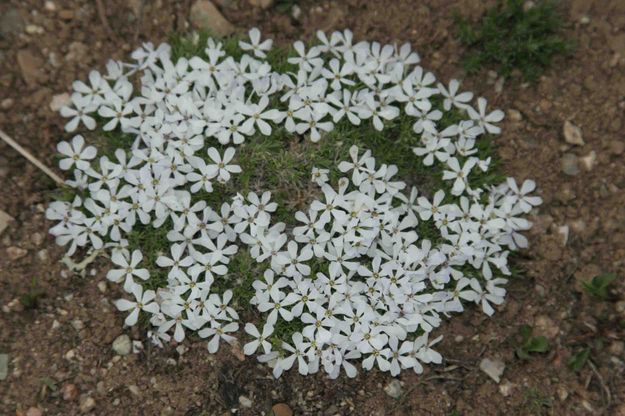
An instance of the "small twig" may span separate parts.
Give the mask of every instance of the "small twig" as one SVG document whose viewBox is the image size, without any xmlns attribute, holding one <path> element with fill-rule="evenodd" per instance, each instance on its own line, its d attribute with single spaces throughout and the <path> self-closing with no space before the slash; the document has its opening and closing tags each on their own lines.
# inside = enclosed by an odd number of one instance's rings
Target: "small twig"
<svg viewBox="0 0 625 416">
<path fill-rule="evenodd" d="M 19 153 L 30 162 L 42 171 L 48 176 L 54 180 L 57 184 L 62 185 L 64 184 L 64 180 L 47 167 L 26 150 L 3 131 L 0 128 L 0 138 Z"/>
<path fill-rule="evenodd" d="M 99 17 L 102 25 L 109 36 L 112 36 L 113 32 L 108 22 L 108 20 L 106 16 L 106 10 L 102 1 L 103 0 L 96 0 L 96 4 Z"/>
<path fill-rule="evenodd" d="M 607 403 L 605 403 L 604 410 L 609 408 L 611 404 L 611 393 L 609 389 L 605 383 L 601 375 L 594 364 L 593 364 L 591 360 L 587 360 L 588 364 L 591 369 L 597 378 L 601 386 L 603 391 L 605 392 L 606 400 Z M 603 393 L 602 396 L 603 398 Z"/>
</svg>

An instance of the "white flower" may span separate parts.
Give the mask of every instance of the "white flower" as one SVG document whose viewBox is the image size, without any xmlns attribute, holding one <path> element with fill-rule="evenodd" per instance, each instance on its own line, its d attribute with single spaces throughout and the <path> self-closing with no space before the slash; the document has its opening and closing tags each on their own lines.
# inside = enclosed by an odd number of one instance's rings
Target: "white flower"
<svg viewBox="0 0 625 416">
<path fill-rule="evenodd" d="M 487 132 L 493 134 L 499 134 L 501 131 L 501 129 L 493 124 L 501 121 L 504 117 L 504 113 L 500 110 L 496 110 L 486 115 L 486 109 L 487 101 L 483 97 L 479 97 L 477 103 L 478 101 L 478 111 L 476 111 L 471 107 L 467 107 L 467 110 L 470 117 L 477 122 L 479 126 L 483 128 Z"/>
<path fill-rule="evenodd" d="M 468 104 L 473 98 L 473 93 L 469 92 L 463 92 L 458 94 L 458 90 L 460 85 L 459 81 L 455 79 L 452 79 L 449 84 L 449 88 L 447 90 L 444 85 L 440 83 L 438 84 L 438 88 L 440 92 L 445 98 L 443 104 L 445 110 L 451 110 L 452 105 L 458 108 L 463 109 L 468 108 Z"/>
<path fill-rule="evenodd" d="M 57 150 L 63 155 L 68 157 L 60 160 L 59 165 L 63 170 L 69 170 L 75 163 L 78 170 L 86 171 L 90 166 L 90 160 L 92 160 L 96 157 L 97 151 L 94 146 L 85 146 L 84 138 L 80 135 L 76 135 L 72 140 L 71 145 L 64 141 L 60 142 L 57 146 Z"/>
<path fill-rule="evenodd" d="M 221 339 L 229 343 L 233 343 L 236 338 L 228 334 L 238 330 L 238 324 L 235 322 L 231 322 L 227 324 L 223 325 L 215 322 L 212 327 L 205 328 L 198 331 L 198 335 L 203 338 L 212 337 L 212 339 L 207 344 L 209 352 L 214 353 L 219 349 L 219 343 Z"/>
<path fill-rule="evenodd" d="M 132 310 L 123 323 L 128 326 L 132 326 L 136 324 L 140 311 L 148 312 L 152 314 L 157 314 L 159 311 L 159 305 L 153 301 L 156 296 L 155 292 L 152 290 L 147 290 L 144 292 L 141 285 L 136 284 L 132 288 L 131 293 L 135 296 L 135 301 L 131 301 L 124 299 L 120 299 L 115 302 L 116 307 L 121 311 L 125 311 Z"/>
<path fill-rule="evenodd" d="M 252 28 L 248 33 L 250 38 L 250 43 L 243 41 L 239 41 L 239 45 L 242 50 L 247 51 L 252 51 L 256 57 L 261 58 L 266 58 L 266 52 L 270 50 L 272 46 L 273 42 L 270 38 L 261 42 L 261 35 L 260 31 L 256 28 Z"/>
<path fill-rule="evenodd" d="M 118 283 L 124 280 L 124 289 L 129 292 L 131 291 L 135 284 L 133 277 L 137 277 L 145 281 L 149 279 L 149 271 L 144 268 L 137 268 L 143 257 L 139 250 L 134 250 L 128 262 L 128 252 L 118 251 L 113 252 L 111 259 L 114 264 L 121 267 L 120 269 L 111 269 L 107 274 L 107 279 Z"/>
<path fill-rule="evenodd" d="M 71 132 L 75 131 L 81 121 L 89 130 L 95 129 L 96 125 L 95 119 L 88 115 L 98 109 L 97 105 L 90 96 L 83 96 L 78 93 L 74 93 L 71 97 L 74 108 L 67 106 L 61 108 L 60 113 L 63 117 L 72 118 L 65 126 L 66 132 Z"/>
<path fill-rule="evenodd" d="M 240 173 L 241 169 L 239 165 L 230 164 L 235 154 L 235 149 L 229 146 L 224 152 L 223 159 L 216 148 L 212 147 L 207 150 L 208 155 L 214 163 L 213 165 L 208 165 L 208 168 L 214 171 L 216 168 L 218 180 L 225 182 L 229 180 L 232 173 Z"/>
<path fill-rule="evenodd" d="M 270 352 L 272 347 L 267 339 L 273 333 L 274 329 L 269 323 L 265 324 L 263 328 L 262 335 L 258 330 L 254 324 L 248 322 L 245 326 L 245 332 L 254 338 L 254 340 L 244 345 L 244 352 L 247 356 L 255 353 L 259 346 L 262 346 L 264 353 L 266 354 Z"/>
</svg>

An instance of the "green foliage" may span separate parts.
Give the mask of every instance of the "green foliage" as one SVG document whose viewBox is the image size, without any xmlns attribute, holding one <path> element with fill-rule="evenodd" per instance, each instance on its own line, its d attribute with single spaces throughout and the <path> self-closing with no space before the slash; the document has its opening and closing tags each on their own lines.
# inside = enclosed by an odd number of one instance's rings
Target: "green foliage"
<svg viewBox="0 0 625 416">
<path fill-rule="evenodd" d="M 573 371 L 578 372 L 583 368 L 588 360 L 590 355 L 591 349 L 590 347 L 586 346 L 573 355 L 569 360 L 567 364 L 569 368 Z"/>
<path fill-rule="evenodd" d="M 459 40 L 471 49 L 465 57 L 465 69 L 470 73 L 476 72 L 483 67 L 496 66 L 503 76 L 508 77 L 514 69 L 520 70 L 525 81 L 535 81 L 556 55 L 569 55 L 573 50 L 573 44 L 562 35 L 564 22 L 558 11 L 556 2 L 552 0 L 538 0 L 534 6 L 528 8 L 524 6 L 525 0 L 500 0 L 497 6 L 488 10 L 479 24 L 473 25 L 460 16 L 456 17 Z"/>
<path fill-rule="evenodd" d="M 531 358 L 531 353 L 546 353 L 549 349 L 549 344 L 547 340 L 544 336 L 532 336 L 533 328 L 525 324 L 521 329 L 520 333 L 521 337 L 521 342 L 515 351 L 518 358 L 526 360 Z"/>
<path fill-rule="evenodd" d="M 604 273 L 594 277 L 593 279 L 587 282 L 583 282 L 583 286 L 588 293 L 597 298 L 602 300 L 606 300 L 609 295 L 609 287 L 613 281 L 617 280 L 617 275 L 610 273 Z"/>
<path fill-rule="evenodd" d="M 38 280 L 33 277 L 31 281 L 31 285 L 28 292 L 20 296 L 20 302 L 25 309 L 29 310 L 36 309 L 39 305 L 40 300 L 45 294 L 43 290 L 39 288 Z"/>
</svg>

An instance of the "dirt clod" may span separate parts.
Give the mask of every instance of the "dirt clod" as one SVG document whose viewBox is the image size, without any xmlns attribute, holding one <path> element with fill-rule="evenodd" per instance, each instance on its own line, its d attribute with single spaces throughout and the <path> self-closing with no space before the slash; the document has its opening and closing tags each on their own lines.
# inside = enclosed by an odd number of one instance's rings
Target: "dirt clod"
<svg viewBox="0 0 625 416">
<path fill-rule="evenodd" d="M 272 406 L 272 409 L 274 416 L 293 416 L 293 412 L 292 410 L 287 404 L 283 403 L 279 403 Z"/>
</svg>

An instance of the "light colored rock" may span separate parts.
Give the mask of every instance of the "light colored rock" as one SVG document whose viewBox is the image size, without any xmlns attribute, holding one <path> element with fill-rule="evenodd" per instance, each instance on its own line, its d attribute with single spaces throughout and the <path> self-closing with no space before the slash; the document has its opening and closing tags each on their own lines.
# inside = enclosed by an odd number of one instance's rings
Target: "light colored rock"
<svg viewBox="0 0 625 416">
<path fill-rule="evenodd" d="M 295 20 L 299 20 L 302 14 L 302 11 L 300 7 L 296 4 L 292 6 L 291 11 L 292 16 Z"/>
<path fill-rule="evenodd" d="M 514 122 L 518 122 L 522 120 L 523 117 L 522 116 L 521 112 L 515 109 L 509 109 L 508 112 L 508 116 L 510 120 Z"/>
<path fill-rule="evenodd" d="M 581 129 L 573 124 L 568 120 L 566 120 L 563 127 L 563 131 L 564 137 L 566 142 L 573 145 L 577 145 L 581 146 L 585 144 L 583 138 Z"/>
<path fill-rule="evenodd" d="M 244 408 L 251 408 L 253 404 L 251 399 L 248 398 L 248 397 L 241 395 L 238 399 L 240 405 Z"/>
<path fill-rule="evenodd" d="M 116 354 L 123 356 L 130 354 L 132 349 L 132 343 L 130 338 L 127 334 L 122 334 L 113 341 L 112 348 Z"/>
<path fill-rule="evenodd" d="M 500 383 L 499 389 L 500 393 L 505 397 L 506 397 L 510 396 L 515 386 L 515 384 L 511 383 L 512 382 L 506 380 L 506 381 L 501 384 Z"/>
<path fill-rule="evenodd" d="M 9 222 L 13 220 L 14 219 L 5 212 L 1 210 L 0 211 L 0 235 L 8 226 Z"/>
<path fill-rule="evenodd" d="M 15 246 L 11 246 L 6 249 L 7 257 L 8 255 L 9 260 L 14 261 L 19 259 L 23 257 L 27 254 L 27 250 Z"/>
<path fill-rule="evenodd" d="M 43 413 L 40 408 L 35 407 L 31 407 L 26 411 L 25 416 L 42 416 L 43 414 Z"/>
<path fill-rule="evenodd" d="M 39 35 L 44 33 L 44 29 L 40 26 L 31 24 L 27 24 L 29 25 L 26 25 L 25 30 L 26 33 L 32 35 Z"/>
<path fill-rule="evenodd" d="M 46 79 L 45 75 L 42 70 L 43 66 L 43 61 L 29 50 L 23 49 L 17 52 L 17 62 L 24 80 L 28 86 L 34 86 Z"/>
<path fill-rule="evenodd" d="M 230 23 L 221 13 L 214 4 L 207 0 L 197 0 L 192 6 L 190 12 L 190 23 L 197 29 L 207 30 L 217 36 L 227 36 L 233 34 L 235 31 L 235 26 Z"/>
<path fill-rule="evenodd" d="M 551 318 L 545 315 L 539 315 L 535 320 L 534 325 L 534 329 L 535 335 L 544 336 L 549 339 L 555 338 L 559 333 L 560 329 Z"/>
<path fill-rule="evenodd" d="M 385 393 L 389 396 L 395 399 L 400 398 L 403 393 L 403 389 L 400 381 L 396 379 L 394 379 L 388 383 L 384 388 Z"/>
<path fill-rule="evenodd" d="M 81 400 L 79 407 L 80 412 L 83 413 L 87 413 L 91 411 L 95 408 L 96 404 L 95 400 L 91 397 L 89 396 Z"/>
<path fill-rule="evenodd" d="M 497 383 L 499 383 L 505 369 L 505 365 L 503 361 L 497 359 L 483 358 L 480 363 L 479 368 L 493 380 Z"/>
<path fill-rule="evenodd" d="M 568 241 L 570 232 L 569 230 L 569 226 L 567 225 L 562 225 L 564 226 L 560 226 L 557 228 L 557 232 L 561 237 L 561 242 L 562 246 L 566 246 L 566 245 Z"/>
<path fill-rule="evenodd" d="M 49 1 L 45 1 L 44 6 L 45 10 L 53 12 L 57 10 L 56 5 L 53 1 L 47 0 Z"/>
<path fill-rule="evenodd" d="M 580 157 L 579 160 L 586 171 L 591 171 L 596 163 L 597 156 L 595 151 L 593 150 L 585 156 Z"/>
<path fill-rule="evenodd" d="M 52 97 L 52 101 L 50 102 L 49 107 L 52 111 L 57 112 L 63 107 L 65 106 L 69 106 L 71 103 L 71 98 L 69 94 L 67 93 L 63 93 L 61 94 L 55 95 Z"/>
<path fill-rule="evenodd" d="M 273 405 L 272 409 L 273 413 L 274 416 L 293 416 L 293 412 L 292 410 L 287 404 L 283 403 L 280 403 Z"/>
<path fill-rule="evenodd" d="M 1 381 L 5 380 L 8 376 L 8 368 L 9 358 L 8 354 L 0 354 L 0 381 Z"/>
<path fill-rule="evenodd" d="M 61 391 L 61 393 L 63 400 L 68 401 L 74 401 L 78 394 L 78 391 L 76 385 L 74 384 L 69 383 L 62 386 Z"/>
<path fill-rule="evenodd" d="M 580 173 L 579 162 L 578 157 L 571 153 L 567 153 L 562 156 L 561 162 L 561 168 L 563 173 L 570 176 L 575 176 Z"/>
<path fill-rule="evenodd" d="M 1 101 L 0 102 L 0 109 L 4 110 L 8 110 L 11 109 L 14 104 L 14 100 L 11 98 L 6 98 Z"/>
<path fill-rule="evenodd" d="M 134 396 L 140 396 L 140 389 L 135 385 L 129 385 L 128 388 L 129 392 Z"/>
</svg>

